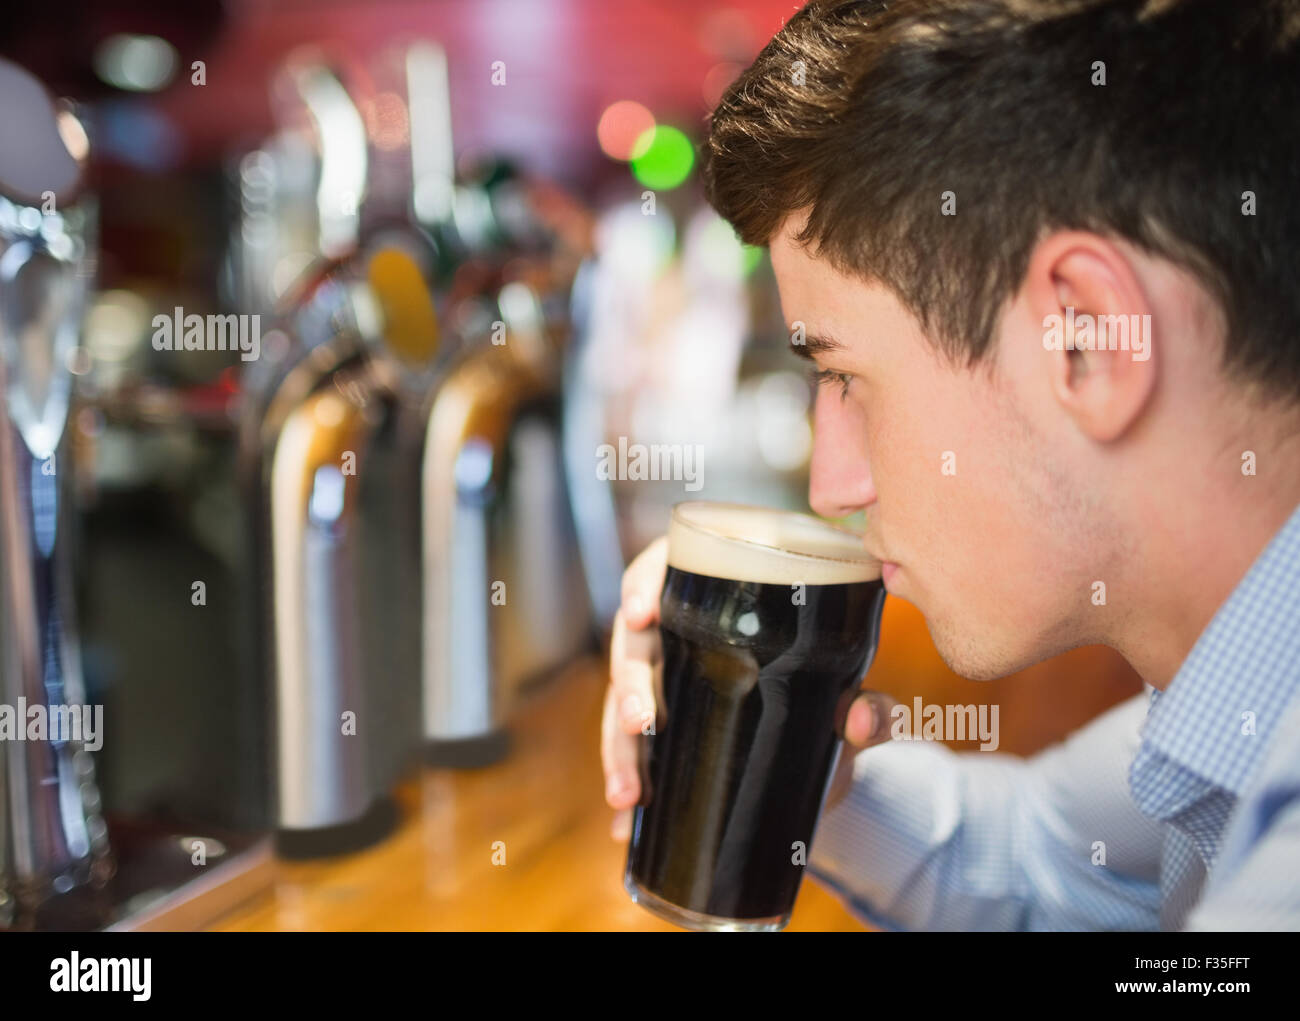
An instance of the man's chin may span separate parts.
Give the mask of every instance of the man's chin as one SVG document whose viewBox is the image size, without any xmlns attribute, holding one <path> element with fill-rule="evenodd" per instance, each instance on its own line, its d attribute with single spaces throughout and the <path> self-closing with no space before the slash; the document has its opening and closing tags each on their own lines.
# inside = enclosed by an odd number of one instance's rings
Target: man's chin
<svg viewBox="0 0 1300 1021">
<path fill-rule="evenodd" d="M 987 635 L 931 623 L 927 616 L 927 623 L 935 647 L 946 666 L 961 677 L 974 681 L 986 681 L 1000 679 L 1039 662 L 1045 657 L 1032 655 L 1026 650 L 1013 650 L 1001 645 Z"/>
<path fill-rule="evenodd" d="M 891 592 L 888 598 L 901 600 L 911 604 L 922 614 L 934 645 L 941 659 L 951 671 L 968 680 L 983 681 L 1000 679 L 1032 666 L 1057 653 L 1053 652 L 1042 653 L 1028 648 L 1013 648 L 990 637 L 988 630 L 969 624 L 954 625 L 948 618 L 936 619 L 917 599 Z M 882 635 L 882 642 L 889 642 L 888 633 Z M 1065 645 L 1058 651 L 1062 652 L 1073 646 Z"/>
</svg>

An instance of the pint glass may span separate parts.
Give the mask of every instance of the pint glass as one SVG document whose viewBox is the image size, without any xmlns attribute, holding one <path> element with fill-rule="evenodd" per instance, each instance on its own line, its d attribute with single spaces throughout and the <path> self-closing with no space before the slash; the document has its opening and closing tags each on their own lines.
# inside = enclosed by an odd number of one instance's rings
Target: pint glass
<svg viewBox="0 0 1300 1021">
<path fill-rule="evenodd" d="M 723 503 L 689 502 L 674 507 L 669 533 L 668 567 L 661 602 L 662 675 L 654 722 L 642 737 L 642 799 L 635 809 L 624 883 L 633 900 L 676 925 L 694 929 L 777 930 L 787 924 L 806 865 L 814 829 L 842 745 L 834 728 L 874 657 L 885 595 L 878 562 L 865 551 L 861 538 L 807 515 Z"/>
</svg>

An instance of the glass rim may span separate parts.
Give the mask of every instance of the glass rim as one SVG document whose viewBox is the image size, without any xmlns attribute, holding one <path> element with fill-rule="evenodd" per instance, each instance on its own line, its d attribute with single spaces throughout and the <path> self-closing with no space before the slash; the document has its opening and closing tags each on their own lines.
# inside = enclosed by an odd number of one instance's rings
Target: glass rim
<svg viewBox="0 0 1300 1021">
<path fill-rule="evenodd" d="M 882 562 L 865 549 L 863 534 L 830 523 L 815 515 L 793 510 L 725 501 L 705 500 L 691 500 L 674 503 L 671 514 L 672 524 L 702 535 L 744 548 L 749 547 L 798 561 L 833 564 L 880 566 Z M 803 525 L 812 525 L 834 536 L 856 541 L 862 554 L 839 556 L 793 550 L 752 539 L 733 535 L 711 528 L 689 517 L 691 509 L 712 508 L 797 521 Z"/>
</svg>

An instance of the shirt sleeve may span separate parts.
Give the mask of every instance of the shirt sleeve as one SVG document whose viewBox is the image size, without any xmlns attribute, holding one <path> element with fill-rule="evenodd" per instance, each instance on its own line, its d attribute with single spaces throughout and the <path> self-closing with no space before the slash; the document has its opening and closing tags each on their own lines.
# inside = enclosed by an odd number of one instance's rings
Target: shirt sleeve
<svg viewBox="0 0 1300 1021">
<path fill-rule="evenodd" d="M 840 803 L 824 812 L 810 849 L 809 871 L 869 924 L 891 930 L 1141 930 L 1159 927 L 1161 824 L 1140 814 L 1129 793 L 1128 768 L 1136 751 L 1149 697 L 1144 692 L 1114 707 L 1060 743 L 1028 759 L 992 752 L 956 752 L 935 743 L 896 740 L 858 754 L 851 789 Z"/>
<path fill-rule="evenodd" d="M 1300 697 L 1296 699 L 1278 724 L 1277 736 L 1255 782 L 1243 792 L 1225 831 L 1223 846 L 1200 900 L 1186 920 L 1184 928 L 1189 931 L 1300 931 L 1300 877 L 1295 866 L 1300 859 L 1300 757 L 1293 735 L 1300 733 Z"/>
</svg>

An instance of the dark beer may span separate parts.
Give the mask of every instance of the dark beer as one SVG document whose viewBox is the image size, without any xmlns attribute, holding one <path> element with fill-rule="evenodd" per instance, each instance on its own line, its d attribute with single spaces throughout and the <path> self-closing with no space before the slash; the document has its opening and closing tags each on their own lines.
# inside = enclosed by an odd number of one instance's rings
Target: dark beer
<svg viewBox="0 0 1300 1021">
<path fill-rule="evenodd" d="M 884 596 L 879 563 L 866 554 L 858 538 L 807 516 L 722 504 L 693 503 L 676 507 L 669 540 L 669 566 L 661 603 L 662 686 L 653 735 L 644 737 L 643 799 L 635 810 L 625 883 L 633 898 L 675 923 L 696 928 L 781 928 L 789 918 L 839 744 L 833 725 L 847 693 L 856 689 L 874 654 Z"/>
</svg>

